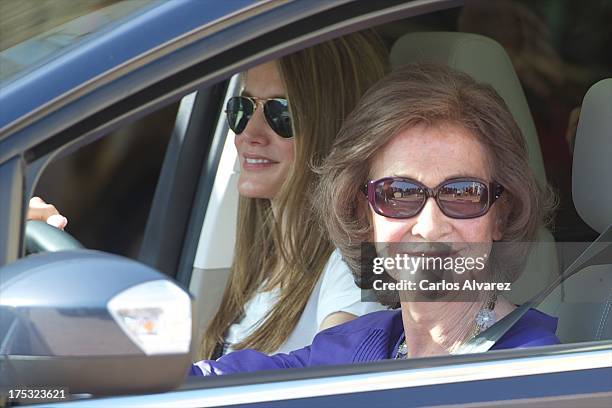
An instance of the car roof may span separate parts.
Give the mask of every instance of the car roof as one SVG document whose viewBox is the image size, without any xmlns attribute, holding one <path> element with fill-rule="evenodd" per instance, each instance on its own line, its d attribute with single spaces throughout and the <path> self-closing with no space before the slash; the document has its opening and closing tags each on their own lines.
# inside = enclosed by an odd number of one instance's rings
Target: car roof
<svg viewBox="0 0 612 408">
<path fill-rule="evenodd" d="M 0 86 L 0 130 L 18 119 L 50 102 L 71 90 L 94 79 L 104 73 L 120 67 L 127 62 L 154 50 L 167 43 L 182 37 L 197 28 L 208 25 L 212 26 L 228 18 L 249 10 L 271 0 L 237 0 L 227 1 L 205 0 L 175 0 L 171 1 L 154 1 L 148 6 L 131 13 L 108 28 L 95 33 L 62 52 L 57 57 L 37 66 L 13 80 Z"/>
</svg>

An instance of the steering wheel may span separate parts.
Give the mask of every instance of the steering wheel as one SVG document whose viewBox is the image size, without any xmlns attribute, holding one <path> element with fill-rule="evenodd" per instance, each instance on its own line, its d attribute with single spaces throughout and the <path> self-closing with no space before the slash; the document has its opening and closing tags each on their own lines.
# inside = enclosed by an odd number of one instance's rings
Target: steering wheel
<svg viewBox="0 0 612 408">
<path fill-rule="evenodd" d="M 26 254 L 30 254 L 40 252 L 52 252 L 64 250 L 79 249 L 84 248 L 83 245 L 72 236 L 66 232 L 61 230 L 42 221 L 32 220 L 26 222 L 25 235 Z"/>
</svg>

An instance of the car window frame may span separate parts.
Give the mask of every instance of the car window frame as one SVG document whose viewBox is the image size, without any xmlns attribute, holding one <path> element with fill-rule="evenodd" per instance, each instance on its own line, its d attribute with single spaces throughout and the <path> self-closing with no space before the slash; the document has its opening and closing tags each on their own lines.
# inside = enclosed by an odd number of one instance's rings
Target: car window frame
<svg viewBox="0 0 612 408">
<path fill-rule="evenodd" d="M 275 46 L 253 55 L 243 56 L 229 65 L 222 66 L 198 79 L 193 79 L 196 74 L 202 74 L 201 63 L 190 66 L 177 74 L 167 77 L 140 90 L 136 94 L 112 103 L 102 110 L 91 114 L 83 119 L 64 126 L 54 123 L 37 122 L 14 133 L 30 136 L 30 141 L 11 144 L 12 155 L 4 155 L 4 160 L 0 166 L 0 194 L 26 191 L 26 198 L 31 193 L 37 175 L 44 167 L 44 162 L 49 160 L 62 149 L 72 144 L 89 142 L 108 133 L 122 125 L 154 111 L 158 108 L 177 101 L 190 93 L 199 89 L 203 98 L 209 86 L 221 83 L 234 73 L 244 70 L 264 60 L 280 56 L 312 43 L 367 26 L 415 15 L 417 9 L 424 13 L 432 11 L 432 7 L 458 2 L 444 1 L 438 2 L 417 0 L 411 4 L 416 7 L 398 14 L 398 9 L 392 7 L 385 12 L 337 25 L 333 30 L 322 29 L 295 39 L 286 39 Z M 7 223 L 0 233 L 0 240 L 7 238 L 7 247 L 0 258 L 0 265 L 11 258 L 11 253 L 19 251 L 7 231 L 15 233 L 15 224 L 9 216 L 19 214 L 18 220 L 20 224 L 23 216 L 23 202 L 10 204 L 8 209 L 0 212 L 1 221 Z M 612 350 L 612 342 L 599 342 L 594 345 L 573 345 L 551 346 L 545 350 L 555 355 L 561 355 L 561 350 L 580 352 L 593 352 L 583 347 L 608 347 L 604 350 Z M 205 190 L 211 187 L 204 177 L 199 177 L 196 193 L 201 195 L 203 205 L 205 200 Z M 193 206 L 189 212 L 189 225 L 198 225 L 195 220 L 202 215 L 202 206 Z M 98 120 L 102 122 L 91 129 L 84 128 L 83 122 L 100 115 Z M 185 240 L 196 239 L 200 234 L 196 227 L 185 235 Z M 29 174 L 25 185 L 21 180 L 27 179 L 23 168 L 32 166 L 36 162 L 37 169 Z M 41 132 L 46 128 L 59 130 L 46 137 L 42 137 L 36 133 Z M 493 359 L 492 354 L 475 355 L 476 361 Z M 220 112 L 209 113 L 209 118 L 218 119 Z M 193 265 L 191 255 L 181 252 L 185 257 Z M 365 370 L 361 364 L 350 368 L 356 370 Z M 376 365 L 368 365 L 365 373 L 369 372 Z M 189 281 L 191 275 L 185 274 L 182 280 Z M 226 54 L 212 58 L 222 60 Z M 3 143 L 13 137 L 12 135 L 0 141 Z M 526 352 L 528 358 L 537 352 Z M 521 354 L 516 350 L 512 350 L 507 352 Z M 268 376 L 260 376 L 274 382 Z M 182 73 L 187 78 L 178 78 Z M 20 150 L 20 146 L 26 146 L 25 150 Z M 304 371 L 312 374 L 316 371 Z M 163 58 L 170 58 L 170 54 Z"/>
</svg>

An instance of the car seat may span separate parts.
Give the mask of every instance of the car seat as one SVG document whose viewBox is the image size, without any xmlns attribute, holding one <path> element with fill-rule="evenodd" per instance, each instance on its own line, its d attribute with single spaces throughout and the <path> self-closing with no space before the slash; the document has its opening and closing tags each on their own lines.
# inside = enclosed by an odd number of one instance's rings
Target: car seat
<svg viewBox="0 0 612 408">
<path fill-rule="evenodd" d="M 574 204 L 580 216 L 594 229 L 601 234 L 597 241 L 609 241 L 612 237 L 612 139 L 612 77 L 594 84 L 585 95 L 581 110 L 575 142 L 572 175 L 572 188 Z M 557 334 L 561 341 L 565 343 L 612 339 L 612 245 L 602 243 L 602 248 L 608 247 L 598 255 L 599 261 L 594 261 L 566 279 L 562 287 L 557 287 L 542 303 L 538 308 L 543 311 L 559 318 Z"/>
<path fill-rule="evenodd" d="M 522 132 L 527 144 L 529 155 L 529 162 L 541 186 L 546 185 L 546 176 L 541 152 L 535 127 L 523 90 L 508 55 L 502 46 L 492 39 L 476 34 L 453 32 L 416 32 L 403 35 L 394 44 L 390 52 L 391 65 L 395 68 L 405 64 L 419 62 L 444 64 L 470 75 L 478 81 L 492 85 L 504 100 Z M 542 226 L 538 232 L 537 240 L 541 243 L 531 252 L 526 267 L 518 280 L 512 284 L 512 291 L 507 297 L 516 304 L 521 304 L 540 292 L 557 278 L 559 271 L 557 254 L 552 234 Z"/>
<path fill-rule="evenodd" d="M 214 139 L 225 140 L 206 210 L 206 214 L 200 234 L 189 287 L 190 292 L 195 295 L 195 301 L 194 310 L 196 311 L 195 324 L 198 329 L 196 343 L 199 344 L 199 338 L 220 307 L 223 294 L 229 277 L 231 265 L 233 261 L 239 197 L 238 190 L 238 180 L 240 176 L 240 165 L 234 143 L 234 135 L 229 129 L 225 116 L 221 114 L 216 128 Z M 235 75 L 230 81 L 224 102 L 224 107 L 228 98 L 238 94 L 240 86 L 239 75 Z"/>
</svg>

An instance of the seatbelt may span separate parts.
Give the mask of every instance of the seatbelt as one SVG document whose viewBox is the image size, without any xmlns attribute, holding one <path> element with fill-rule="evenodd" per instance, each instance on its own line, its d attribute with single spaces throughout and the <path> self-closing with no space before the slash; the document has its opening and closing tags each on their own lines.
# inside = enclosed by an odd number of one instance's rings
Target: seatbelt
<svg viewBox="0 0 612 408">
<path fill-rule="evenodd" d="M 591 243 L 571 265 L 552 283 L 548 287 L 533 298 L 517 308 L 502 319 L 494 324 L 489 328 L 465 343 L 454 354 L 468 354 L 484 352 L 488 351 L 529 309 L 538 305 L 559 285 L 568 278 L 586 267 L 594 265 L 599 265 L 612 263 L 612 251 L 605 250 L 612 247 L 612 223 L 595 241 Z"/>
</svg>

